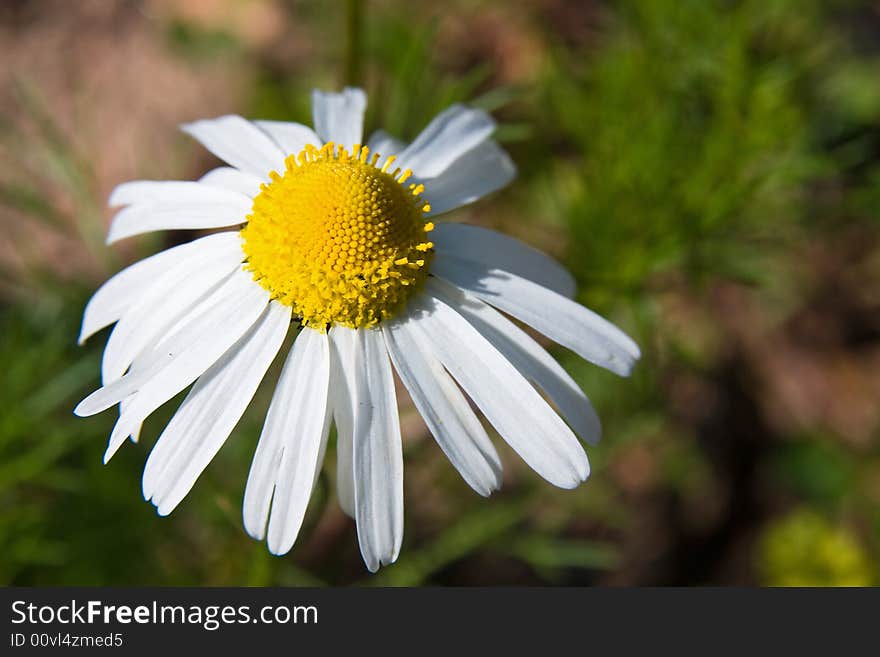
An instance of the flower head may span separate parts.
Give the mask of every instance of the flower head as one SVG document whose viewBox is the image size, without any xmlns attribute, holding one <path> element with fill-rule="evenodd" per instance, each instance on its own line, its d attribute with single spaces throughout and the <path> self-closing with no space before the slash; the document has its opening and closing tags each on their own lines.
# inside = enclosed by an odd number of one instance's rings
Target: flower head
<svg viewBox="0 0 880 657">
<path fill-rule="evenodd" d="M 161 405 L 191 385 L 190 391 L 160 436 L 147 461 L 142 482 L 144 495 L 165 516 L 178 505 L 236 426 L 290 330 L 298 331 L 272 398 L 247 481 L 243 509 L 245 530 L 280 555 L 293 547 L 322 464 L 331 425 L 336 427 L 338 498 L 343 509 L 356 520 L 361 552 L 370 571 L 397 559 L 403 532 L 403 460 L 392 366 L 445 454 L 474 491 L 487 496 L 501 484 L 502 463 L 467 395 L 504 440 L 540 475 L 556 486 L 572 489 L 589 476 L 589 463 L 576 435 L 591 443 L 599 440 L 600 424 L 586 396 L 553 358 L 500 310 L 602 367 L 626 376 L 640 355 L 636 344 L 615 326 L 571 300 L 575 286 L 568 272 L 542 253 L 493 231 L 463 224 L 435 223 L 435 216 L 473 201 L 507 184 L 516 173 L 512 162 L 491 138 L 495 123 L 485 112 L 456 105 L 439 114 L 408 146 L 380 131 L 361 142 L 365 94 L 356 88 L 338 94 L 313 92 L 314 131 L 304 125 L 226 117 L 187 124 L 183 129 L 231 166 L 216 168 L 197 181 L 139 181 L 122 184 L 111 194 L 110 205 L 125 206 L 112 221 L 107 242 L 154 230 L 223 229 L 139 261 L 107 280 L 86 306 L 80 340 L 115 322 L 102 358 L 102 386 L 76 406 L 77 415 L 91 415 L 119 404 L 119 418 L 110 436 L 105 462 L 129 437 L 136 442 L 143 421 Z"/>
<path fill-rule="evenodd" d="M 434 225 L 423 218 L 431 207 L 419 197 L 425 185 L 405 182 L 412 176 L 411 170 L 388 172 L 396 156 L 384 157 L 384 164 L 378 168 L 379 152 L 370 156 L 368 146 L 355 145 L 351 152 L 331 142 L 318 149 L 309 143 L 299 154 L 287 157 L 284 175 L 270 172 L 272 183 L 261 188 L 241 235 L 249 269 L 276 300 L 291 306 L 303 325 L 315 328 L 338 325 L 360 328 L 374 327 L 380 320 L 389 319 L 425 281 L 433 245 L 427 238 Z"/>
</svg>

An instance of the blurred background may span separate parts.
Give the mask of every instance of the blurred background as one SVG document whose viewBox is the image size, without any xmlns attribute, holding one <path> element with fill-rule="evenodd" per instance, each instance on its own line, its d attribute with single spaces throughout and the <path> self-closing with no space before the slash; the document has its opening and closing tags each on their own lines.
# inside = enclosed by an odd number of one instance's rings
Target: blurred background
<svg viewBox="0 0 880 657">
<path fill-rule="evenodd" d="M 22 585 L 869 585 L 880 581 L 880 2 L 862 0 L 448 0 L 439 11 L 433 3 L 261 0 L 1 0 L 0 22 L 0 583 Z M 101 281 L 127 263 L 194 235 L 163 233 L 104 247 L 108 191 L 130 178 L 192 179 L 218 163 L 175 127 L 181 122 L 229 113 L 310 123 L 308 91 L 362 83 L 371 95 L 366 125 L 411 139 L 439 109 L 458 100 L 490 109 L 502 125 L 498 135 L 521 169 L 513 186 L 450 217 L 503 230 L 559 257 L 579 279 L 579 300 L 611 318 L 638 339 L 645 354 L 632 379 L 619 379 L 557 348 L 554 352 L 596 403 L 606 434 L 591 454 L 592 478 L 576 491 L 559 491 L 540 480 L 504 444 L 505 488 L 487 501 L 472 493 L 447 462 L 403 392 L 401 406 L 405 448 L 406 532 L 400 562 L 370 577 L 359 556 L 354 525 L 336 505 L 332 448 L 298 543 L 287 557 L 273 557 L 242 530 L 240 508 L 246 476 L 279 363 L 232 437 L 182 505 L 165 519 L 140 497 L 140 476 L 146 454 L 180 398 L 152 416 L 138 445 L 127 445 L 106 468 L 100 461 L 116 413 L 77 420 L 70 409 L 97 385 L 105 331 L 80 349 L 75 343 L 84 302 Z"/>
</svg>

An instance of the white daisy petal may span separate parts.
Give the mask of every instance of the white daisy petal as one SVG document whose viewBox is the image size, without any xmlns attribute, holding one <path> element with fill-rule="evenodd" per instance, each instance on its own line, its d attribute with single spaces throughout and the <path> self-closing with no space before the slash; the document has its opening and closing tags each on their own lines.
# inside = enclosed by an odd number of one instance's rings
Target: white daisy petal
<svg viewBox="0 0 880 657">
<path fill-rule="evenodd" d="M 250 535 L 260 538 L 267 534 L 269 550 L 276 555 L 286 554 L 293 546 L 303 521 L 308 503 L 320 470 L 320 461 L 326 446 L 328 425 L 326 421 L 329 378 L 329 348 L 327 335 L 305 327 L 298 337 L 289 356 L 271 404 L 252 468 L 262 470 L 262 479 L 253 493 L 249 476 L 245 497 L 245 523 Z M 271 511 L 266 528 L 270 499 Z M 268 462 L 258 463 L 259 458 Z"/>
<path fill-rule="evenodd" d="M 200 178 L 199 182 L 203 184 L 236 192 L 243 194 L 251 199 L 255 197 L 260 192 L 261 178 L 249 173 L 230 167 L 219 167 L 209 171 Z"/>
<path fill-rule="evenodd" d="M 133 361 L 129 370 L 124 376 L 104 385 L 81 401 L 74 410 L 75 415 L 89 416 L 103 411 L 118 403 L 120 407 L 120 415 L 123 414 L 134 398 L 138 390 L 184 349 L 188 347 L 190 342 L 189 334 L 180 330 L 194 317 L 215 301 L 210 294 L 175 322 L 169 330 L 150 347 L 141 352 Z M 140 425 L 131 435 L 133 442 L 137 442 L 137 435 L 140 430 Z"/>
<path fill-rule="evenodd" d="M 108 203 L 111 207 L 135 204 L 221 204 L 228 203 L 234 205 L 251 202 L 240 193 L 230 190 L 191 181 L 153 181 L 141 180 L 124 183 L 117 186 L 110 195 Z"/>
<path fill-rule="evenodd" d="M 231 276 L 239 274 L 236 272 L 225 277 L 212 289 L 172 322 L 167 330 L 163 330 L 152 343 L 149 347 L 140 352 L 129 367 L 129 373 L 152 367 L 158 362 L 164 362 L 167 358 L 175 356 L 188 347 L 197 331 L 211 329 L 204 325 L 204 317 L 216 304 L 219 298 L 227 292 L 221 287 Z"/>
<path fill-rule="evenodd" d="M 495 129 L 495 122 L 486 112 L 458 105 L 453 105 L 435 117 L 413 142 L 400 153 L 396 166 L 411 169 L 416 176 L 422 179 L 433 178 L 439 175 L 461 156 L 471 150 L 489 137 Z"/>
<path fill-rule="evenodd" d="M 336 496 L 339 502 L 339 508 L 350 518 L 354 518 L 354 447 L 351 433 L 337 433 L 336 448 Z M 339 431 L 339 421 L 334 408 L 333 421 L 336 426 L 336 430 Z"/>
<path fill-rule="evenodd" d="M 267 523 L 269 523 L 269 546 L 272 553 L 283 554 L 291 549 L 303 519 L 308 501 L 320 470 L 320 461 L 326 442 L 329 425 L 326 421 L 330 364 L 328 336 L 305 327 L 297 337 L 286 361 L 271 402 L 251 466 L 244 495 L 243 512 L 244 525 L 249 535 L 259 540 L 266 537 Z"/>
<path fill-rule="evenodd" d="M 213 328 L 207 324 L 211 317 L 211 312 L 216 312 L 218 304 L 230 296 L 231 287 L 242 282 L 241 276 L 237 282 L 229 277 L 222 281 L 218 286 L 172 323 L 170 328 L 157 338 L 153 344 L 140 352 L 125 375 L 108 382 L 81 401 L 74 410 L 75 414 L 82 416 L 93 415 L 119 403 L 121 413 L 127 409 L 136 396 L 136 392 L 166 366 L 201 337 L 201 334 Z"/>
<path fill-rule="evenodd" d="M 458 223 L 442 223 L 437 225 L 429 238 L 434 242 L 438 260 L 451 258 L 483 268 L 504 270 L 535 282 L 569 298 L 574 296 L 576 288 L 575 280 L 567 270 L 546 254 L 515 239 L 495 231 L 477 226 Z"/>
<path fill-rule="evenodd" d="M 142 375 L 145 370 L 149 372 L 144 378 L 144 383 L 174 357 L 175 352 L 166 348 L 170 342 L 174 342 L 178 331 L 190 315 L 185 313 L 184 318 L 178 319 L 165 336 L 161 338 L 149 349 L 144 351 L 133 361 L 128 373 L 129 375 L 136 374 Z M 143 383 L 139 383 L 131 394 L 119 402 L 119 416 L 123 415 L 136 396 L 136 390 L 140 388 Z M 135 427 L 129 437 L 134 444 L 138 442 L 143 423 Z M 200 307 L 204 300 L 195 307 Z M 128 377 L 123 377 L 120 382 Z"/>
<path fill-rule="evenodd" d="M 601 436 L 601 423 L 590 401 L 572 378 L 553 357 L 530 336 L 487 304 L 440 279 L 434 278 L 428 282 L 428 289 L 464 317 L 509 360 L 514 367 L 543 391 L 557 407 L 562 415 L 578 435 L 592 445 L 598 443 Z"/>
<path fill-rule="evenodd" d="M 347 87 L 340 93 L 322 92 L 315 89 L 312 93 L 312 112 L 315 131 L 323 142 L 333 142 L 349 148 L 356 144 L 362 143 L 362 134 L 363 118 L 366 106 L 366 96 L 362 89 Z"/>
<path fill-rule="evenodd" d="M 391 366 L 381 331 L 373 329 L 356 330 L 355 405 L 353 451 L 355 490 L 355 512 L 359 542 L 363 559 L 371 572 L 396 560 L 401 546 L 403 529 L 403 474 L 402 449 L 398 413 Z"/>
<path fill-rule="evenodd" d="M 105 456 L 105 462 L 112 456 L 128 435 L 156 409 L 192 383 L 222 356 L 255 322 L 269 302 L 269 293 L 251 280 L 250 273 L 242 269 L 228 279 L 216 292 L 214 304 L 191 321 L 190 325 L 181 330 L 181 342 L 189 342 L 187 347 L 175 353 L 175 357 L 140 389 L 114 427 Z"/>
<path fill-rule="evenodd" d="M 243 259 L 238 234 L 229 232 L 211 236 L 212 240 L 196 250 L 188 251 L 186 257 L 161 273 L 157 273 L 153 283 L 142 290 L 142 296 L 128 308 L 112 331 L 104 351 L 102 363 L 102 381 L 107 384 L 120 377 L 139 354 L 148 346 L 157 340 L 175 320 L 192 308 L 193 304 L 237 268 Z"/>
<path fill-rule="evenodd" d="M 516 176 L 516 168 L 509 156 L 493 141 L 487 139 L 469 151 L 463 154 L 436 177 L 428 179 L 420 179 L 425 185 L 425 191 L 421 196 L 431 205 L 431 214 L 435 215 L 452 210 L 475 201 L 507 185 Z"/>
<path fill-rule="evenodd" d="M 416 316 L 386 323 L 382 330 L 395 369 L 409 392 L 414 404 L 440 447 L 467 483 L 479 494 L 486 496 L 501 486 L 502 466 L 498 455 L 485 430 L 459 389 L 428 348 L 423 347 L 418 341 L 419 335 L 406 329 L 404 324 L 418 320 Z"/>
<path fill-rule="evenodd" d="M 121 401 L 119 405 L 119 411 L 120 415 L 124 412 L 127 407 L 134 398 L 134 393 Z M 143 424 L 141 423 L 134 429 L 132 431 L 129 437 L 133 443 L 138 443 L 139 437 Z"/>
<path fill-rule="evenodd" d="M 392 136 L 383 130 L 376 130 L 370 135 L 367 145 L 371 153 L 377 153 L 386 158 L 391 155 L 396 155 L 402 151 L 406 146 L 405 142 Z"/>
<path fill-rule="evenodd" d="M 509 272 L 495 269 L 481 268 L 474 264 L 447 259 L 437 258 L 431 267 L 433 273 L 474 294 L 488 303 L 529 325 L 556 342 L 572 350 L 585 359 L 622 376 L 628 376 L 640 354 L 638 347 L 631 338 L 605 319 L 577 303 L 545 287 Z"/>
<path fill-rule="evenodd" d="M 228 238 L 217 235 L 212 235 L 165 250 L 137 262 L 120 271 L 108 280 L 96 291 L 85 308 L 80 334 L 78 340 L 79 344 L 83 344 L 87 338 L 103 328 L 117 321 L 132 304 L 143 296 L 161 274 L 186 260 L 191 255 L 199 252 L 203 249 L 212 249 L 214 243 Z"/>
<path fill-rule="evenodd" d="M 85 417 L 97 414 L 113 406 L 118 403 L 127 406 L 135 393 L 153 377 L 167 362 L 156 361 L 151 367 L 141 368 L 134 370 L 127 375 L 97 389 L 81 401 L 74 409 L 74 414 L 81 417 Z"/>
<path fill-rule="evenodd" d="M 562 488 L 574 488 L 589 476 L 589 464 L 582 446 L 569 428 L 532 386 L 504 357 L 461 316 L 436 297 L 422 300 L 423 313 L 418 321 L 405 324 L 406 330 L 419 333 L 421 344 L 428 346 L 510 446 L 541 476 L 551 483 Z"/>
<path fill-rule="evenodd" d="M 306 361 L 315 362 L 321 348 L 315 349 L 316 345 L 311 343 L 314 331 L 303 329 L 297 337 L 287 358 L 273 396 L 251 466 L 247 481 L 243 505 L 243 519 L 245 528 L 249 535 L 258 540 L 264 539 L 274 494 L 282 495 L 284 491 L 276 490 L 282 456 L 289 442 L 299 440 L 299 433 L 292 430 L 290 423 L 291 417 L 302 411 L 298 403 L 307 392 L 303 379 L 313 374 Z M 324 390 L 325 400 L 315 409 L 323 416 L 326 412 L 326 390 Z M 325 375 L 317 371 L 317 380 L 322 380 Z M 320 390 L 325 388 L 319 383 Z"/>
<path fill-rule="evenodd" d="M 199 378 L 160 436 L 147 461 L 143 477 L 143 490 L 146 499 L 150 499 L 157 508 L 160 515 L 168 515 L 185 496 L 224 443 L 250 403 L 267 370 L 280 348 L 289 327 L 291 314 L 291 307 L 272 302 L 247 333 Z"/>
<path fill-rule="evenodd" d="M 119 211 L 112 220 L 106 240 L 108 244 L 136 235 L 159 230 L 202 229 L 226 227 L 245 223 L 252 206 L 252 201 L 243 195 L 236 194 L 236 202 L 213 202 L 173 201 L 158 203 L 146 203 L 129 206 Z M 207 190 L 212 188 L 204 186 Z"/>
<path fill-rule="evenodd" d="M 336 325 L 329 332 L 331 351 L 330 397 L 330 403 L 337 436 L 337 491 L 340 507 L 348 516 L 353 518 L 355 514 L 354 489 L 353 442 L 354 421 L 353 416 L 355 383 L 354 374 L 357 365 L 355 361 L 356 333 L 354 329 Z"/>
<path fill-rule="evenodd" d="M 261 129 L 267 133 L 286 155 L 298 154 L 309 144 L 320 147 L 322 143 L 317 134 L 310 128 L 299 123 L 264 120 L 258 120 L 253 122 Z"/>
<path fill-rule="evenodd" d="M 237 115 L 227 115 L 213 119 L 197 121 L 182 125 L 181 129 L 196 139 L 212 153 L 232 166 L 252 174 L 263 180 L 268 180 L 268 173 L 273 170 L 284 171 L 284 153 L 269 136 L 254 124 Z"/>
<path fill-rule="evenodd" d="M 354 485 L 354 475 L 352 433 L 337 433 L 337 496 L 340 508 L 349 518 L 355 518 Z M 333 409 L 333 420 L 338 432 L 340 430 L 340 421 L 334 405 Z"/>
</svg>

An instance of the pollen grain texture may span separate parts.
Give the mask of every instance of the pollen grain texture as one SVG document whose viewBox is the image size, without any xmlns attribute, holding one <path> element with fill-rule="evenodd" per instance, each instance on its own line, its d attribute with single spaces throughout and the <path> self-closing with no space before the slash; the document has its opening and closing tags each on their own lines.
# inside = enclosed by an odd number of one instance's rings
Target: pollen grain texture
<svg viewBox="0 0 880 657">
<path fill-rule="evenodd" d="M 357 328 L 369 328 L 397 313 L 409 297 L 426 280 L 434 245 L 427 238 L 434 225 L 423 218 L 430 208 L 420 197 L 425 187 L 406 183 L 412 173 L 408 170 L 388 172 L 395 158 L 389 156 L 380 169 L 377 165 L 381 157 L 356 144 L 351 152 L 330 142 L 319 149 L 313 146 L 287 158 L 284 175 L 273 172 L 256 197 L 246 225 L 241 231 L 247 264 L 255 279 L 279 301 L 292 307 L 304 325 L 320 330 L 336 324 Z"/>
</svg>

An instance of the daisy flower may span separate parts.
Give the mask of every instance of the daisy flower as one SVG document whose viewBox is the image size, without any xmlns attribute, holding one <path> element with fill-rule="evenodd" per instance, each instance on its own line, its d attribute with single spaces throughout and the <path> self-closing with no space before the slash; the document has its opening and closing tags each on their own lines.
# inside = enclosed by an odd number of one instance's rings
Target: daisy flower
<svg viewBox="0 0 880 657">
<path fill-rule="evenodd" d="M 491 137 L 496 124 L 485 112 L 455 104 L 440 114 L 408 145 L 379 130 L 363 144 L 362 127 L 366 98 L 361 89 L 347 88 L 341 93 L 312 92 L 314 129 L 295 123 L 247 120 L 232 115 L 183 125 L 184 130 L 227 164 L 194 181 L 134 181 L 116 187 L 109 205 L 122 206 L 109 227 L 108 243 L 157 230 L 221 230 L 140 260 L 112 277 L 97 291 L 85 309 L 80 341 L 115 322 L 103 353 L 102 386 L 76 406 L 76 415 L 88 416 L 119 405 L 119 414 L 104 457 L 106 463 L 128 438 L 137 441 L 143 421 L 165 402 L 192 386 L 148 456 L 142 480 L 143 495 L 165 516 L 179 504 L 236 426 L 290 331 L 296 332 L 271 401 L 247 480 L 242 511 L 245 530 L 280 555 L 292 549 L 322 465 L 331 424 L 335 425 L 339 504 L 356 522 L 361 554 L 371 572 L 397 559 L 403 534 L 403 459 L 393 371 L 397 373 L 442 451 L 473 490 L 486 497 L 501 485 L 501 460 L 468 398 L 509 445 L 544 479 L 561 488 L 573 488 L 589 476 L 588 458 L 576 435 L 592 444 L 600 438 L 600 423 L 586 396 L 555 360 L 508 315 L 596 364 L 625 377 L 639 357 L 639 347 L 617 327 L 572 300 L 575 282 L 565 269 L 539 251 L 486 228 L 433 220 L 506 185 L 516 174 L 511 160 Z"/>
</svg>

